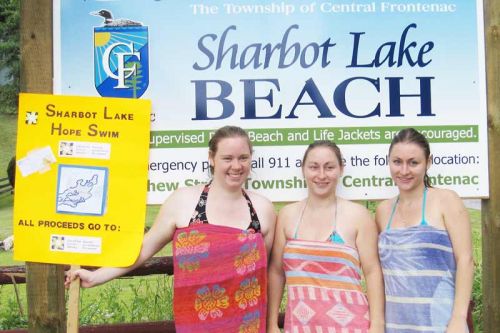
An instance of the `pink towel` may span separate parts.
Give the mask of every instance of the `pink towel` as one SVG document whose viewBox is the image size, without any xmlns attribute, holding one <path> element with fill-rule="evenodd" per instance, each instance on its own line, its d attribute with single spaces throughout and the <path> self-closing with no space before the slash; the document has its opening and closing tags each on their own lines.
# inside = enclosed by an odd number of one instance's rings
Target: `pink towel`
<svg viewBox="0 0 500 333">
<path fill-rule="evenodd" d="M 266 329 L 265 323 L 266 313 L 267 260 L 265 246 L 262 235 L 249 230 L 245 230 L 208 224 L 197 224 L 189 227 L 178 229 L 174 236 L 174 316 L 176 328 L 176 332 L 215 332 L 228 333 L 232 332 L 245 333 L 265 333 Z"/>
</svg>

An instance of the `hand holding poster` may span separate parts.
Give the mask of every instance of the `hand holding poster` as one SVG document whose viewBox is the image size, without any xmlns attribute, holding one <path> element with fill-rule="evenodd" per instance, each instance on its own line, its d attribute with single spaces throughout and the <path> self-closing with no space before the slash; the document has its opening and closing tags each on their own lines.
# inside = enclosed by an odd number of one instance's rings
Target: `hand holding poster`
<svg viewBox="0 0 500 333">
<path fill-rule="evenodd" d="M 13 254 L 16 260 L 40 262 L 88 265 L 127 266 L 134 262 L 141 246 L 145 217 L 150 101 L 107 98 L 20 94 L 17 151 L 17 167 L 14 215 L 14 233 L 17 245 Z"/>
</svg>

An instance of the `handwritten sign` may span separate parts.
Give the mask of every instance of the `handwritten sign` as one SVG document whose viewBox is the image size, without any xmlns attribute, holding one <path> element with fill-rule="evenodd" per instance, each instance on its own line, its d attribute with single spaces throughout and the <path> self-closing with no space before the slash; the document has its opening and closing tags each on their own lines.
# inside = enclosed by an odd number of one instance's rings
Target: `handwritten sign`
<svg viewBox="0 0 500 333">
<path fill-rule="evenodd" d="M 150 101 L 133 99 L 21 94 L 19 105 L 16 182 L 14 212 L 14 233 L 16 241 L 14 256 L 15 260 L 101 266 L 127 266 L 134 262 L 141 246 L 144 227 L 146 202 L 147 166 L 149 146 Z"/>
</svg>

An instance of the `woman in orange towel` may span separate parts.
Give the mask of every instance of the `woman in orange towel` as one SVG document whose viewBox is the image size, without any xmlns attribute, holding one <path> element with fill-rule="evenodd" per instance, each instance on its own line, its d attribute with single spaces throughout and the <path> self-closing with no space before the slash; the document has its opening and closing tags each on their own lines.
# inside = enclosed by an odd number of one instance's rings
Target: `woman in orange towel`
<svg viewBox="0 0 500 333">
<path fill-rule="evenodd" d="M 209 184 L 178 189 L 170 195 L 163 205 L 151 229 L 146 233 L 138 259 L 132 266 L 124 268 L 102 268 L 92 271 L 81 269 L 69 273 L 66 282 L 67 286 L 76 277 L 80 277 L 82 287 L 90 287 L 102 284 L 140 266 L 169 242 L 173 240 L 174 274 L 174 318 L 177 332 L 266 332 L 267 260 L 272 244 L 275 221 L 274 208 L 270 201 L 260 195 L 241 189 L 251 170 L 252 146 L 246 131 L 238 127 L 226 126 L 216 131 L 209 143 L 209 160 L 213 177 Z"/>
<path fill-rule="evenodd" d="M 384 295 L 382 274 L 377 253 L 377 228 L 369 213 L 363 206 L 341 198 L 336 195 L 336 188 L 343 171 L 341 152 L 337 146 L 330 141 L 317 141 L 308 146 L 303 159 L 302 168 L 308 190 L 308 196 L 304 200 L 288 205 L 281 210 L 278 219 L 269 270 L 268 304 L 268 333 L 278 332 L 278 311 L 286 282 L 288 303 L 285 314 L 285 333 L 314 332 L 384 332 Z M 361 288 L 361 270 L 367 280 L 368 300 Z"/>
</svg>

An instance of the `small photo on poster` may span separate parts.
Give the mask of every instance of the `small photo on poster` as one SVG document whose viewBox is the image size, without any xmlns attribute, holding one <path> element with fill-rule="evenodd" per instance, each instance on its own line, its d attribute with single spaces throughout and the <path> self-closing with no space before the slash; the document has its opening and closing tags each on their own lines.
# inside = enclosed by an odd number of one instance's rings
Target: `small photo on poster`
<svg viewBox="0 0 500 333">
<path fill-rule="evenodd" d="M 108 180 L 108 169 L 101 167 L 66 165 L 59 165 L 57 189 L 56 208 L 57 213 L 65 213 L 83 215 L 103 215 L 106 209 L 107 188 Z"/>
<path fill-rule="evenodd" d="M 64 236 L 56 235 L 51 235 L 50 249 L 53 251 L 64 251 L 65 247 L 65 238 Z"/>
<path fill-rule="evenodd" d="M 72 157 L 74 154 L 74 142 L 68 141 L 60 141 L 59 144 L 59 156 L 68 156 Z"/>
</svg>

